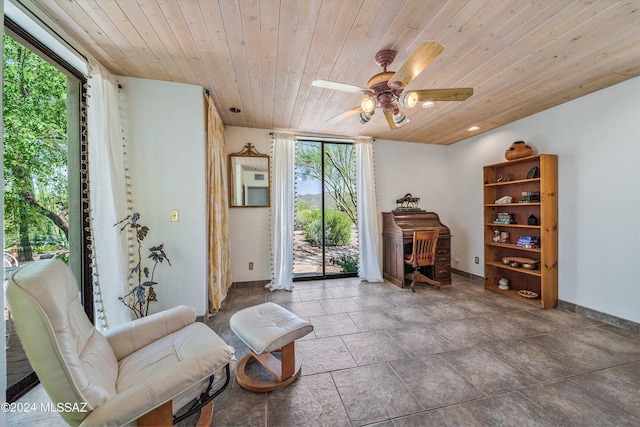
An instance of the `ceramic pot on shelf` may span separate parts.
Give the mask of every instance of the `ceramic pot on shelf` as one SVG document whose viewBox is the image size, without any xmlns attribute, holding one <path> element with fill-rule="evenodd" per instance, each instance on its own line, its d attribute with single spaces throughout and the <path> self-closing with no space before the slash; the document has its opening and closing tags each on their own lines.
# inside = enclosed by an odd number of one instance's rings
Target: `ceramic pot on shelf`
<svg viewBox="0 0 640 427">
<path fill-rule="evenodd" d="M 525 157 L 531 156 L 533 153 L 533 148 L 525 143 L 524 141 L 517 141 L 512 143 L 510 147 L 505 151 L 505 159 L 509 160 L 513 160 Z"/>
</svg>

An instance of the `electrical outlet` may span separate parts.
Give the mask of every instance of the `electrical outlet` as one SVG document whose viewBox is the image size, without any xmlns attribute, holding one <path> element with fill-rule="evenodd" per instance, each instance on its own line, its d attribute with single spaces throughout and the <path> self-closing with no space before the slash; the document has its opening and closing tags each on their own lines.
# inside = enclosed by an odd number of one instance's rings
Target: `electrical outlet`
<svg viewBox="0 0 640 427">
<path fill-rule="evenodd" d="M 172 210 L 170 213 L 170 220 L 173 222 L 178 222 L 179 220 L 179 211 L 177 210 Z"/>
<path fill-rule="evenodd" d="M 479 264 L 479 257 L 475 257 L 474 262 L 475 260 L 475 264 Z"/>
<path fill-rule="evenodd" d="M 254 264 L 253 262 L 249 262 L 248 267 L 249 270 L 253 270 L 254 268 Z"/>
</svg>

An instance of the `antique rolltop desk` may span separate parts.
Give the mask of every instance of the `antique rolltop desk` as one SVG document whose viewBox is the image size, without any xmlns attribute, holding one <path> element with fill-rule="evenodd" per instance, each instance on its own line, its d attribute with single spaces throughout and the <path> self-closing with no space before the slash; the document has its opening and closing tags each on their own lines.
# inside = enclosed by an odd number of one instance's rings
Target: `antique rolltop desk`
<svg viewBox="0 0 640 427">
<path fill-rule="evenodd" d="M 439 216 L 434 212 L 427 212 L 423 210 L 411 210 L 409 211 L 401 211 L 383 212 L 383 274 L 384 278 L 394 284 L 403 287 L 405 262 L 404 261 L 405 245 L 408 245 L 406 251 L 410 252 L 413 239 L 413 232 L 430 228 L 439 228 L 439 235 L 436 250 L 436 260 L 432 278 L 441 282 L 442 286 L 451 284 L 451 236 L 449 228 L 440 222 Z"/>
</svg>

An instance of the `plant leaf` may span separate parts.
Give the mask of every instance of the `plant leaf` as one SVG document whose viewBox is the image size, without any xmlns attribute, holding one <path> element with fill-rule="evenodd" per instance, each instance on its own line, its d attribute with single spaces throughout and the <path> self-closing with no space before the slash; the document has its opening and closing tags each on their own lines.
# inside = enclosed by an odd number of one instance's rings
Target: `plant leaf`
<svg viewBox="0 0 640 427">
<path fill-rule="evenodd" d="M 151 288 L 150 286 L 149 291 L 148 300 L 151 302 L 157 302 L 157 296 L 152 286 Z"/>
<path fill-rule="evenodd" d="M 130 278 L 139 271 L 140 267 L 140 261 L 135 267 L 131 269 L 129 276 L 129 278 Z"/>
<path fill-rule="evenodd" d="M 146 302 L 145 291 L 143 286 L 139 285 L 135 287 L 135 292 L 137 300 L 141 303 L 145 303 Z"/>
<path fill-rule="evenodd" d="M 142 241 L 147 235 L 149 231 L 149 228 L 146 226 L 141 226 L 137 231 L 137 236 L 138 240 Z"/>
</svg>

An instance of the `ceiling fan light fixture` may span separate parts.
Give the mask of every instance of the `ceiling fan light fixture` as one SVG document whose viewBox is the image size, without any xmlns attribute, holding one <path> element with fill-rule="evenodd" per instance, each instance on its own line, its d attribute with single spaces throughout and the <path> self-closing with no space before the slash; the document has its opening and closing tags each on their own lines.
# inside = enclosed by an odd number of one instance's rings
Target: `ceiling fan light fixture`
<svg viewBox="0 0 640 427">
<path fill-rule="evenodd" d="M 395 71 L 387 70 L 395 58 L 396 52 L 388 49 L 378 52 L 375 57 L 376 63 L 384 70 L 372 76 L 368 81 L 366 88 L 324 80 L 314 80 L 311 86 L 353 93 L 358 93 L 362 95 L 360 105 L 328 120 L 327 123 L 335 123 L 347 117 L 358 115 L 359 121 L 363 124 L 368 123 L 377 109 L 382 110 L 389 128 L 393 131 L 411 121 L 400 110 L 406 111 L 419 105 L 423 108 L 429 108 L 442 101 L 463 101 L 473 95 L 473 88 L 421 89 L 403 90 L 445 49 L 438 41 L 426 41 L 419 44 L 401 66 Z"/>
<path fill-rule="evenodd" d="M 363 111 L 369 114 L 373 113 L 376 107 L 376 101 L 373 97 L 369 96 L 364 98 L 361 103 L 361 107 Z"/>
<path fill-rule="evenodd" d="M 400 127 L 404 125 L 409 122 L 409 120 L 404 113 L 400 112 L 397 113 L 393 115 L 393 120 L 396 126 Z"/>
<path fill-rule="evenodd" d="M 418 96 L 416 92 L 410 91 L 401 95 L 400 100 L 399 100 L 401 105 L 406 108 L 412 108 L 416 106 L 418 102 Z"/>
<path fill-rule="evenodd" d="M 365 111 L 362 111 L 359 115 L 359 121 L 363 124 L 365 124 L 370 121 L 372 114 Z"/>
</svg>

